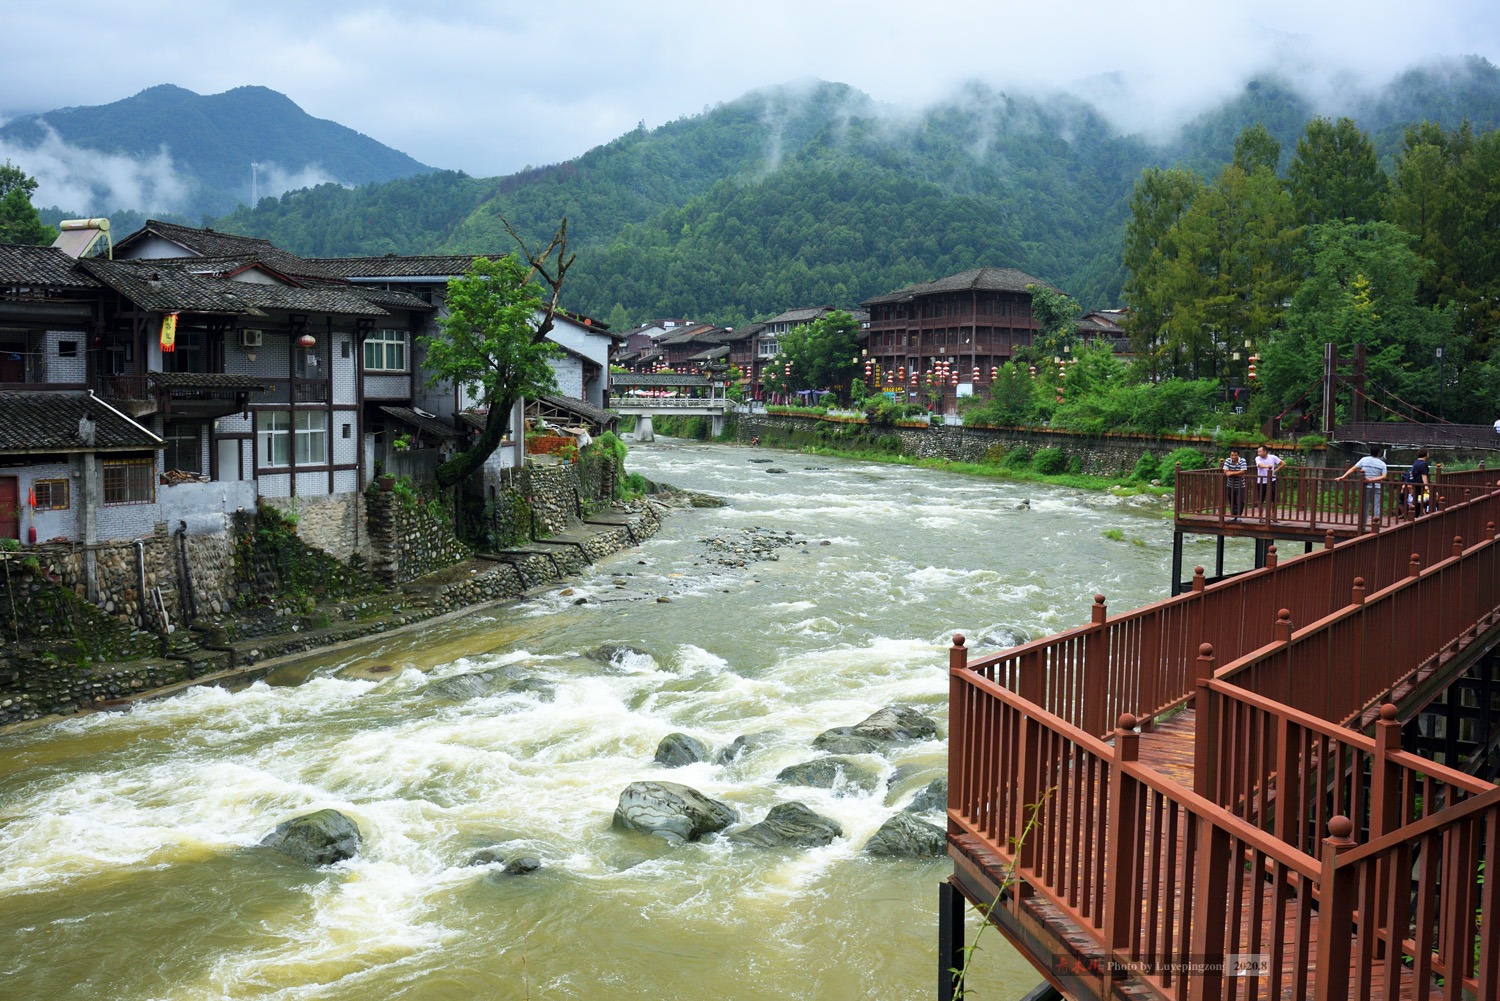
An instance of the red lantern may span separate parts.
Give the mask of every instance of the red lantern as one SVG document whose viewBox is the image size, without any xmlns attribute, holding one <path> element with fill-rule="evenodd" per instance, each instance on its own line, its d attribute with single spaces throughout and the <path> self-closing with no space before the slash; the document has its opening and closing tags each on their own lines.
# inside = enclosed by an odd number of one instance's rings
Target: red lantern
<svg viewBox="0 0 1500 1001">
<path fill-rule="evenodd" d="M 996 381 L 998 378 L 998 366 L 992 366 L 991 375 L 990 374 L 991 381 Z"/>
<path fill-rule="evenodd" d="M 308 349 L 313 348 L 316 344 L 316 340 L 314 336 L 309 333 L 303 333 L 298 339 L 297 343 L 302 347 Z"/>
</svg>

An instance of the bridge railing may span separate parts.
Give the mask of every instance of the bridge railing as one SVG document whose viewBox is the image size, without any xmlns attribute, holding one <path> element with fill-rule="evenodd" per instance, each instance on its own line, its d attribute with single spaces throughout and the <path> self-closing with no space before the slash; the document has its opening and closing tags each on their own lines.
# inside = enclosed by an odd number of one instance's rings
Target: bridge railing
<svg viewBox="0 0 1500 1001">
<path fill-rule="evenodd" d="M 1211 521 L 1225 526 L 1262 524 L 1266 530 L 1281 527 L 1312 531 L 1320 529 L 1362 533 L 1384 527 L 1391 520 L 1399 517 L 1412 518 L 1419 514 L 1407 486 L 1392 478 L 1378 485 L 1366 485 L 1360 473 L 1341 480 L 1342 470 L 1282 466 L 1274 485 L 1257 483 L 1251 470 L 1237 498 L 1220 469 L 1178 470 L 1175 478 L 1174 513 L 1176 521 Z M 1446 509 L 1495 488 L 1496 472 L 1481 469 L 1451 474 L 1438 473 L 1422 513 Z"/>
<path fill-rule="evenodd" d="M 1413 552 L 1430 562 L 1449 556 L 1453 538 L 1483 539 L 1500 510 L 1478 486 L 1468 488 L 1476 499 L 1279 564 L 1273 557 L 1267 567 L 1206 585 L 1200 571 L 1189 592 L 1110 618 L 1102 596 L 1096 596 L 1089 624 L 974 660 L 969 669 L 1021 695 L 1087 733 L 1105 735 L 1122 712 L 1148 720 L 1183 703 L 1193 691 L 1199 643 L 1209 642 L 1224 664 L 1273 641 L 1278 612 L 1287 608 L 1294 622 L 1314 622 L 1347 606 L 1354 580 L 1363 577 L 1367 591 L 1376 591 L 1408 576 Z"/>
<path fill-rule="evenodd" d="M 1364 422 L 1338 425 L 1335 430 L 1335 439 L 1342 441 L 1354 441 L 1370 443 L 1435 447 L 1458 447 L 1500 449 L 1500 436 L 1491 425 L 1423 424 L 1404 422 Z"/>
</svg>

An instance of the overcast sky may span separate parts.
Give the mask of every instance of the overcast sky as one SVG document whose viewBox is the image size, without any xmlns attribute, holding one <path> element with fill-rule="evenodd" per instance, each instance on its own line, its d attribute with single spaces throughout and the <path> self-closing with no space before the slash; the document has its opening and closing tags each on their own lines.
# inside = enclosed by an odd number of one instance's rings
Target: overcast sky
<svg viewBox="0 0 1500 1001">
<path fill-rule="evenodd" d="M 259 0 L 255 4 L 155 0 L 4 0 L 6 43 L 0 65 L 0 118 L 64 106 L 109 103 L 157 83 L 173 83 L 205 94 L 254 83 L 284 92 L 311 114 L 343 123 L 432 165 L 488 175 L 570 158 L 645 121 L 651 127 L 766 85 L 810 77 L 846 82 L 892 104 L 916 107 L 940 98 L 964 78 L 1031 92 L 1065 87 L 1098 99 L 1129 129 L 1174 122 L 1237 89 L 1250 76 L 1273 64 L 1321 89 L 1385 79 L 1400 69 L 1432 58 L 1476 54 L 1500 64 L 1500 5 L 1491 0 L 1275 0 L 1186 3 L 1056 0 L 1052 3 L 774 0 L 739 3 L 566 0 L 558 4 L 367 0 Z"/>
</svg>

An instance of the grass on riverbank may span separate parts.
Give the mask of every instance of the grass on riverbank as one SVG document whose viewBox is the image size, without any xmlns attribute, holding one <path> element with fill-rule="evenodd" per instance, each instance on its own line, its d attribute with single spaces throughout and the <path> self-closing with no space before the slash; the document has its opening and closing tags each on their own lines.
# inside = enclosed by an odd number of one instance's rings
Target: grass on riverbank
<svg viewBox="0 0 1500 1001">
<path fill-rule="evenodd" d="M 939 470 L 1003 480 L 1040 483 L 1077 489 L 1105 491 L 1122 497 L 1141 494 L 1168 495 L 1172 488 L 1135 482 L 1117 477 L 1107 477 L 1076 473 L 1043 474 L 1027 468 L 1005 468 L 997 464 L 961 462 L 938 458 L 916 458 L 881 451 L 834 448 L 820 445 L 773 446 L 802 453 Z"/>
</svg>

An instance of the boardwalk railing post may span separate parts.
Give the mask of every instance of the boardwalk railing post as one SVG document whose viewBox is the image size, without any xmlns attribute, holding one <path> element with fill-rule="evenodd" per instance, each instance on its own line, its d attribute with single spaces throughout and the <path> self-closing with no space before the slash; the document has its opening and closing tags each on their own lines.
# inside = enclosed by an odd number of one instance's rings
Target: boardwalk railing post
<svg viewBox="0 0 1500 1001">
<path fill-rule="evenodd" d="M 1397 829 L 1401 824 L 1400 808 L 1401 796 L 1401 766 L 1391 761 L 1391 755 L 1401 750 L 1402 723 L 1397 719 L 1398 709 L 1393 703 L 1381 705 L 1375 729 L 1375 745 L 1371 767 L 1371 782 L 1369 828 L 1369 840 L 1373 840 Z M 1377 925 L 1389 929 L 1392 915 L 1385 909 L 1393 876 L 1390 860 L 1382 859 L 1379 863 L 1374 900 L 1382 910 Z M 1390 944 L 1383 939 L 1376 942 L 1377 955 L 1384 956 Z"/>
<path fill-rule="evenodd" d="M 1329 836 L 1322 841 L 1321 899 L 1318 913 L 1317 956 L 1315 990 L 1316 1001 L 1342 1001 L 1348 996 L 1353 925 L 1353 911 L 1357 896 L 1357 871 L 1353 868 L 1337 869 L 1337 854 L 1357 847 L 1351 836 L 1355 824 L 1347 817 L 1338 815 L 1328 821 Z M 1373 934 L 1373 929 L 1361 929 L 1361 934 Z"/>
<path fill-rule="evenodd" d="M 1273 570 L 1277 567 L 1279 558 L 1276 545 L 1273 543 L 1267 547 L 1266 563 L 1266 567 Z"/>
<path fill-rule="evenodd" d="M 974 745 L 968 726 L 968 694 L 972 689 L 961 676 L 967 669 L 968 655 L 963 634 L 954 634 L 949 660 L 950 680 L 948 762 L 949 781 L 947 810 L 965 813 L 969 805 L 965 800 L 967 785 L 966 750 Z M 957 827 L 950 817 L 946 825 L 950 834 L 957 832 Z"/>
<path fill-rule="evenodd" d="M 1196 862 L 1193 875 L 1196 887 L 1193 903 L 1191 954 L 1196 961 L 1204 964 L 1202 972 L 1186 977 L 1189 1001 L 1219 1001 L 1223 996 L 1223 963 L 1225 947 L 1226 914 L 1237 902 L 1229 898 L 1229 871 L 1232 864 L 1240 864 L 1234 857 L 1230 833 L 1207 818 L 1200 818 L 1197 825 Z"/>
<path fill-rule="evenodd" d="M 1422 559 L 1420 554 L 1416 553 L 1411 553 L 1409 559 L 1409 577 L 1419 577 L 1421 574 Z"/>
<path fill-rule="evenodd" d="M 1324 543 L 1324 549 L 1331 549 L 1335 548 L 1336 542 L 1336 538 L 1332 528 L 1325 530 Z"/>
<path fill-rule="evenodd" d="M 1106 630 L 1107 609 L 1105 596 L 1096 593 L 1091 611 L 1091 624 L 1084 636 L 1084 672 L 1082 717 L 1085 731 L 1093 735 L 1103 734 L 1112 700 L 1109 685 Z M 1146 693 L 1141 693 L 1146 702 L 1152 701 Z"/>
<path fill-rule="evenodd" d="M 1464 547 L 1463 541 L 1461 536 L 1455 536 L 1452 545 L 1452 556 L 1457 557 L 1461 557 L 1463 553 Z"/>
<path fill-rule="evenodd" d="M 1195 667 L 1195 685 L 1193 701 L 1195 715 L 1194 732 L 1194 771 L 1193 786 L 1196 793 L 1212 800 L 1215 786 L 1215 724 L 1212 691 L 1210 687 L 1215 668 L 1215 656 L 1212 644 L 1201 643 Z"/>
<path fill-rule="evenodd" d="M 1110 958 L 1131 959 L 1134 955 L 1136 924 L 1134 918 L 1141 899 L 1141 847 L 1137 842 L 1137 821 L 1141 795 L 1140 785 L 1121 765 L 1137 761 L 1139 735 L 1134 731 L 1138 721 L 1132 714 L 1124 713 L 1119 717 L 1114 739 L 1114 758 L 1110 772 L 1108 828 L 1106 836 L 1104 869 L 1110 874 L 1105 890 L 1105 941 Z"/>
</svg>

